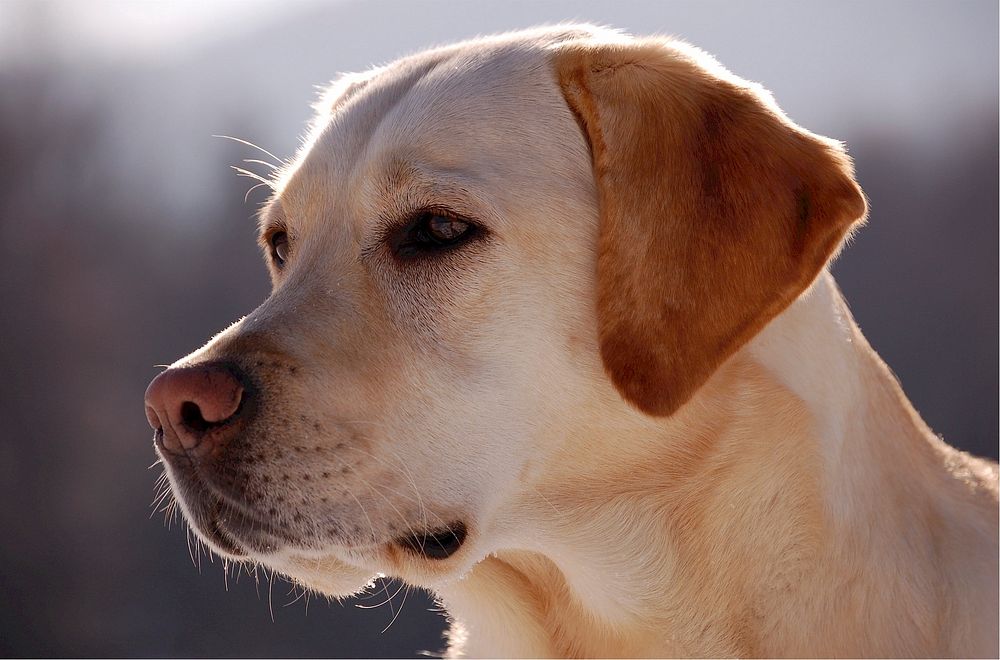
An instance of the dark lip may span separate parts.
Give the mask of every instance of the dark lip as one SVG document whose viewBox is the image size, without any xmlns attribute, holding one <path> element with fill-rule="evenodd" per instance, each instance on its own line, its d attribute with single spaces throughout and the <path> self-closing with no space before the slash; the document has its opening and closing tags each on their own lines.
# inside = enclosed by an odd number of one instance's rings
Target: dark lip
<svg viewBox="0 0 1000 660">
<path fill-rule="evenodd" d="M 271 525 L 228 505 L 221 501 L 213 510 L 213 514 L 208 520 L 208 526 L 213 532 L 212 539 L 222 538 L 230 542 L 230 548 L 235 548 L 240 556 L 246 557 L 252 554 L 272 554 L 293 541 L 287 534 L 282 534 Z"/>
<path fill-rule="evenodd" d="M 246 550 L 239 543 L 223 529 L 221 519 L 217 513 L 205 519 L 205 524 L 195 523 L 199 531 L 210 540 L 212 544 L 216 546 L 224 552 L 235 557 L 242 558 L 249 556 Z"/>
<path fill-rule="evenodd" d="M 444 527 L 400 538 L 396 542 L 411 553 L 434 560 L 445 560 L 459 551 L 467 539 L 468 533 L 466 525 L 459 520 Z"/>
<path fill-rule="evenodd" d="M 248 558 L 251 553 L 266 554 L 276 552 L 286 544 L 295 541 L 267 521 L 258 517 L 237 499 L 226 493 L 199 470 L 197 461 L 187 456 L 180 456 L 164 451 L 160 445 L 158 432 L 156 446 L 166 466 L 171 485 L 176 498 L 184 503 L 189 524 L 212 544 L 224 553 L 240 559 Z"/>
</svg>

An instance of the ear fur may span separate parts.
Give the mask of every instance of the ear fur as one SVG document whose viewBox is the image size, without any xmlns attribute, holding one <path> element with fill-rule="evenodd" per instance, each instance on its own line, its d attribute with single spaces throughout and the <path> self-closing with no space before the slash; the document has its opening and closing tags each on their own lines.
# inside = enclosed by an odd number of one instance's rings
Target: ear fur
<svg viewBox="0 0 1000 660">
<path fill-rule="evenodd" d="M 704 382 L 728 358 L 806 289 L 838 248 L 850 228 L 867 213 L 864 197 L 854 180 L 852 164 L 838 143 L 809 133 L 786 118 L 763 90 L 730 74 L 707 55 L 683 43 L 654 39 L 602 44 L 578 41 L 555 48 L 553 60 L 561 90 L 590 143 L 600 207 L 597 307 L 601 356 L 607 373 L 625 399 L 650 415 L 669 415 L 686 402 Z"/>
</svg>

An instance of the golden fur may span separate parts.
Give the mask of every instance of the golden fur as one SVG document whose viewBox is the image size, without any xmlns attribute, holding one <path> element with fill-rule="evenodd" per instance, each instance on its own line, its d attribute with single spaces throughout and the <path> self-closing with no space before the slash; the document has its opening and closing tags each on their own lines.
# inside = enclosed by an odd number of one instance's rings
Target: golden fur
<svg viewBox="0 0 1000 660">
<path fill-rule="evenodd" d="M 670 414 L 686 400 L 722 362 L 803 291 L 828 260 L 850 226 L 864 217 L 865 205 L 848 159 L 838 145 L 810 134 L 790 123 L 757 89 L 704 66 L 705 57 L 693 49 L 655 40 L 626 44 L 568 44 L 554 58 L 561 87 L 590 140 L 601 213 L 598 253 L 598 319 L 604 364 L 623 395 L 651 414 Z"/>
<path fill-rule="evenodd" d="M 237 559 L 259 562 L 327 595 L 348 596 L 381 572 L 435 591 L 452 618 L 450 654 L 477 656 L 997 656 L 997 466 L 949 448 L 925 426 L 851 317 L 825 265 L 866 210 L 843 148 L 791 124 L 762 89 L 740 80 L 698 50 L 669 39 L 636 39 L 592 26 L 564 26 L 486 38 L 419 54 L 333 85 L 299 156 L 282 174 L 260 224 L 265 251 L 274 232 L 287 232 L 289 255 L 283 268 L 269 258 L 275 289 L 265 303 L 176 366 L 224 359 L 245 368 L 263 392 L 255 417 L 214 462 L 200 465 L 205 492 L 229 504 L 214 510 L 213 531 L 245 551 Z M 386 239 L 415 209 L 444 208 L 480 226 L 478 239 L 434 258 L 406 261 Z M 398 538 L 459 520 L 469 529 L 463 546 L 444 560 L 407 552 Z M 249 532 L 232 521 L 240 515 L 262 522 Z M 185 512 L 198 503 L 179 493 Z"/>
</svg>

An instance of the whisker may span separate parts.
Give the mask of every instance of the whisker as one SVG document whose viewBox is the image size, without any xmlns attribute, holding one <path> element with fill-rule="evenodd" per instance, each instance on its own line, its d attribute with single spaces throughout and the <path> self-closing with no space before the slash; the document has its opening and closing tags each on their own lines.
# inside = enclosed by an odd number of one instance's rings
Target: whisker
<svg viewBox="0 0 1000 660">
<path fill-rule="evenodd" d="M 273 190 L 275 187 L 275 182 L 265 178 L 258 174 L 244 168 L 238 166 L 232 165 L 229 167 L 236 172 L 238 176 L 241 176 L 253 179 L 262 183 L 268 186 Z"/>
<path fill-rule="evenodd" d="M 186 531 L 186 539 L 189 556 L 194 566 L 200 566 L 196 560 L 194 547 L 192 541 L 192 532 L 189 526 L 186 526 L 185 533 Z"/>
<path fill-rule="evenodd" d="M 244 205 L 248 202 L 249 195 L 256 189 L 262 186 L 267 186 L 272 188 L 273 191 L 273 186 L 269 183 L 263 182 L 259 182 L 261 183 L 257 183 L 247 190 L 244 197 Z"/>
<path fill-rule="evenodd" d="M 387 498 L 365 478 L 356 474 L 356 477 L 371 491 L 383 498 L 386 502 L 400 518 L 401 520 L 405 522 L 405 518 L 400 510 Z M 407 496 L 386 486 L 385 489 L 392 493 L 401 497 L 405 497 Z M 348 466 L 349 464 L 342 458 L 335 456 L 333 457 L 340 462 L 342 466 Z M 414 531 L 411 527 L 410 531 Z"/>
<path fill-rule="evenodd" d="M 165 510 L 159 507 L 165 502 L 166 502 L 170 492 L 165 492 L 155 501 L 154 501 L 152 506 L 152 510 L 149 516 L 150 520 L 156 513 L 161 513 Z"/>
<path fill-rule="evenodd" d="M 355 604 L 355 607 L 361 609 L 375 609 L 389 603 L 389 599 L 388 599 L 374 605 L 367 605 Z M 391 598 L 394 598 L 403 588 L 406 584 L 401 582 L 399 587 L 393 594 Z"/>
<path fill-rule="evenodd" d="M 401 603 L 395 614 L 392 619 L 389 623 L 381 632 L 382 635 L 394 624 L 402 610 L 405 605 L 406 600 L 409 592 L 410 592 L 410 587 L 404 583 L 402 586 L 405 586 L 405 590 L 403 594 L 403 598 Z M 398 589 L 394 596 L 398 594 L 399 590 Z"/>
<path fill-rule="evenodd" d="M 394 511 L 400 521 L 406 528 L 409 533 L 414 536 L 419 536 L 413 526 L 402 513 L 388 497 L 370 482 L 359 475 L 356 475 L 363 485 L 380 498 L 387 503 L 390 508 Z M 382 489 L 400 497 L 409 499 L 407 495 L 385 485 Z M 352 494 L 351 495 L 361 508 L 367 519 L 367 514 L 357 497 Z M 426 511 L 421 511 L 421 517 L 425 527 L 427 526 Z M 361 450 L 357 450 L 370 456 L 376 460 L 391 468 L 377 457 Z M 343 465 L 348 465 L 347 462 L 337 456 L 333 457 Z M 373 537 L 373 542 L 377 543 L 374 534 L 374 528 L 369 518 L 369 524 L 372 529 Z M 422 506 L 418 493 L 417 503 Z M 445 524 L 440 518 L 435 515 L 439 522 Z M 420 549 L 423 550 L 423 544 Z"/>
<path fill-rule="evenodd" d="M 260 164 L 274 170 L 280 169 L 280 166 L 269 162 L 257 159 L 243 159 L 243 162 L 248 163 Z"/>
<path fill-rule="evenodd" d="M 150 519 L 157 513 L 161 512 L 160 506 L 170 497 L 170 489 L 165 489 L 158 493 L 150 506 L 152 510 L 149 517 Z"/>
<path fill-rule="evenodd" d="M 211 137 L 227 139 L 252 147 L 269 156 L 280 164 L 284 162 L 272 153 L 253 143 L 246 140 L 226 135 L 213 135 Z"/>
<path fill-rule="evenodd" d="M 269 612 L 271 619 L 272 623 L 274 623 L 273 601 L 272 597 L 274 572 L 269 574 L 264 569 L 264 573 L 268 580 L 268 602 Z"/>
<path fill-rule="evenodd" d="M 419 514 L 423 525 L 426 529 L 428 525 L 427 515 L 428 510 L 423 501 L 420 491 L 412 474 L 399 454 L 386 445 L 385 449 L 391 453 L 402 469 L 402 473 L 409 483 L 413 491 L 418 507 Z M 394 471 L 394 467 L 372 453 L 356 447 L 348 445 L 347 447 L 368 456 L 378 462 Z M 407 497 L 393 488 L 383 487 L 384 489 L 401 497 Z M 368 487 L 385 499 L 387 499 L 367 482 L 364 482 Z M 432 513 L 431 515 L 443 524 L 447 524 L 438 516 Z M 415 531 L 412 526 L 403 519 L 411 533 Z M 423 543 L 420 550 L 424 550 Z"/>
<path fill-rule="evenodd" d="M 558 516 L 563 517 L 563 512 L 558 509 L 536 486 L 532 486 L 532 488 L 535 492 Z"/>
<path fill-rule="evenodd" d="M 307 590 L 302 587 L 302 591 L 296 595 L 294 599 L 282 606 L 284 607 L 288 607 L 305 598 L 306 598 L 306 603 L 308 603 L 307 596 Z M 290 584 L 290 588 L 288 595 L 296 594 L 299 588 L 295 583 Z"/>
<path fill-rule="evenodd" d="M 392 598 L 393 597 L 389 596 L 387 585 L 384 577 L 379 577 L 383 587 L 383 590 L 387 597 L 387 602 L 390 609 L 390 613 L 392 616 L 391 620 L 395 618 L 395 613 L 392 602 Z"/>
<path fill-rule="evenodd" d="M 176 499 L 172 499 L 164 511 L 164 523 L 169 531 L 173 525 L 176 521 L 177 513 L 177 503 Z"/>
<path fill-rule="evenodd" d="M 347 494 L 351 496 L 358 505 L 360 510 L 366 519 L 369 525 L 371 532 L 371 536 L 373 544 L 378 544 L 376 533 L 370 517 L 360 501 L 354 494 L 347 490 Z"/>
</svg>

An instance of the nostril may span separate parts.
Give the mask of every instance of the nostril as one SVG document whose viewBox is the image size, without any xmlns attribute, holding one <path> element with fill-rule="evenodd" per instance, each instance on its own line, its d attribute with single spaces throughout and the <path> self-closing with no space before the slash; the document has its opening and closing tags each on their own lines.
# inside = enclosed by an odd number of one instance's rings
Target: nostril
<svg viewBox="0 0 1000 660">
<path fill-rule="evenodd" d="M 253 398 L 248 379 L 234 364 L 216 362 L 169 369 L 158 375 L 148 386 L 145 397 L 147 418 L 154 430 L 164 430 L 164 444 L 188 450 L 198 446 L 208 436 L 212 436 L 212 443 L 218 444 L 233 434 L 220 428 L 240 419 L 247 419 Z"/>
<path fill-rule="evenodd" d="M 145 407 L 146 416 L 149 424 L 154 430 L 162 430 L 163 425 L 156 410 L 151 406 L 147 404 Z"/>
<path fill-rule="evenodd" d="M 200 407 L 195 403 L 191 401 L 184 401 L 181 406 L 180 411 L 181 420 L 184 425 L 193 431 L 198 432 L 204 432 L 211 424 L 204 419 Z"/>
</svg>

